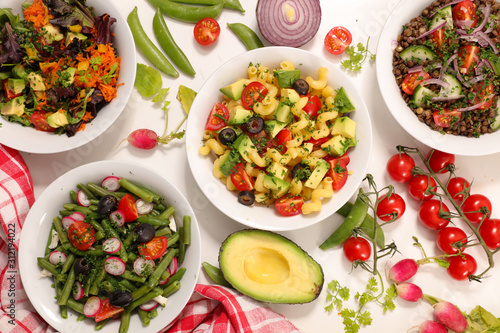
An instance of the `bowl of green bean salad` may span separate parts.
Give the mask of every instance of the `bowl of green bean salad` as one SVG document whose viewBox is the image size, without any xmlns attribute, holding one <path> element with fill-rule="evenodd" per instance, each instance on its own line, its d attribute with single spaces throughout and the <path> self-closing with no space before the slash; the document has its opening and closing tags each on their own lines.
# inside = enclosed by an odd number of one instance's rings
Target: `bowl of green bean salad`
<svg viewBox="0 0 500 333">
<path fill-rule="evenodd" d="M 105 332 L 157 332 L 172 323 L 187 303 L 193 292 L 200 271 L 201 259 L 201 247 L 200 232 L 194 212 L 187 200 L 173 184 L 150 168 L 133 162 L 105 160 L 86 164 L 69 171 L 51 183 L 35 202 L 28 214 L 21 234 L 19 250 L 19 266 L 21 279 L 29 299 L 38 313 L 53 327 L 60 332 L 85 332 L 96 329 Z"/>
</svg>

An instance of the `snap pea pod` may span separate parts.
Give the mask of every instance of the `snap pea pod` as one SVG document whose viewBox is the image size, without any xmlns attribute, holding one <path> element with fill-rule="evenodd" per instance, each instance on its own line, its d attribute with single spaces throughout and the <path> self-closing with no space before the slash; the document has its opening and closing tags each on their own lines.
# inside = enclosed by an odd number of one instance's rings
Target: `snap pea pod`
<svg viewBox="0 0 500 333">
<path fill-rule="evenodd" d="M 137 11 L 137 5 L 130 13 L 127 18 L 127 21 L 130 27 L 136 46 L 143 55 L 155 66 L 167 75 L 178 78 L 179 74 L 166 57 L 156 46 L 150 39 L 145 32 L 140 22 Z"/>
<path fill-rule="evenodd" d="M 119 333 L 125 333 L 128 331 L 130 323 L 131 315 L 131 311 L 126 310 L 122 312 L 120 318 L 120 322 Z"/>
<path fill-rule="evenodd" d="M 366 232 L 369 237 L 373 239 L 374 235 L 374 219 L 368 212 L 360 227 L 362 229 Z M 353 204 L 347 201 L 336 213 L 344 217 L 347 217 L 353 206 Z M 381 248 L 385 247 L 385 236 L 382 228 L 378 228 L 377 233 L 377 245 L 381 247 Z"/>
<path fill-rule="evenodd" d="M 153 19 L 153 31 L 161 47 L 170 59 L 177 67 L 181 71 L 190 76 L 195 76 L 196 73 L 192 66 L 187 57 L 175 41 L 172 36 L 163 17 L 159 8 L 158 7 Z"/>
<path fill-rule="evenodd" d="M 192 23 L 196 23 L 202 19 L 207 17 L 216 18 L 220 15 L 223 5 L 222 3 L 216 5 L 204 6 L 197 6 L 185 5 L 168 0 L 148 0 L 155 8 L 159 8 L 163 14 L 169 17 L 185 22 Z"/>
<path fill-rule="evenodd" d="M 234 9 L 239 11 L 241 12 L 245 12 L 245 11 L 238 0 L 172 0 L 170 1 L 190 4 L 211 5 L 215 5 L 220 4 L 222 3 L 224 8 Z"/>
<path fill-rule="evenodd" d="M 205 272 L 212 281 L 216 284 L 227 287 L 233 287 L 227 281 L 224 277 L 221 270 L 217 267 L 207 262 L 202 262 L 202 266 Z"/>
<path fill-rule="evenodd" d="M 237 36 L 244 44 L 248 50 L 264 47 L 264 45 L 256 33 L 252 29 L 245 25 L 240 23 L 228 23 L 227 25 Z"/>
<path fill-rule="evenodd" d="M 368 209 L 368 205 L 364 202 L 362 200 L 359 195 L 358 196 L 351 210 L 348 215 L 339 227 L 319 246 L 321 250 L 326 250 L 339 245 L 346 241 L 352 234 L 353 229 L 360 226 L 367 214 Z M 360 194 L 362 191 L 360 188 Z"/>
</svg>

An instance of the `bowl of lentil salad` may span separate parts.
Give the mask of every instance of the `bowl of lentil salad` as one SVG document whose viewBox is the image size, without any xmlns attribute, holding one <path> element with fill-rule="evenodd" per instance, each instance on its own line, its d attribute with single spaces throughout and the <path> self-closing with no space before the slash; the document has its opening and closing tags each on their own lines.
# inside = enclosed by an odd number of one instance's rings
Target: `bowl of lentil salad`
<svg viewBox="0 0 500 333">
<path fill-rule="evenodd" d="M 94 42 L 95 35 L 90 31 L 71 31 L 68 25 L 80 25 L 68 21 L 53 23 L 64 37 L 59 43 L 60 47 L 49 50 L 37 44 L 35 53 L 43 58 L 29 60 L 28 52 L 14 28 L 12 35 L 17 42 L 21 41 L 20 50 L 21 59 L 7 59 L 9 63 L 20 63 L 28 66 L 30 71 L 44 75 L 39 64 L 52 63 L 59 66 L 62 56 L 47 62 L 55 54 L 66 55 L 66 40 L 70 33 L 86 35 L 87 40 L 80 43 L 84 46 L 95 46 L 95 54 L 85 49 L 82 54 L 86 54 L 90 69 L 101 67 L 95 59 L 103 59 L 100 64 L 115 63 L 112 68 L 107 69 L 105 75 L 96 70 L 97 80 L 101 85 L 83 89 L 85 96 L 80 99 L 89 101 L 95 96 L 89 92 L 101 92 L 102 100 L 93 111 L 89 108 L 80 113 L 74 108 L 66 110 L 72 115 L 83 114 L 72 126 L 79 126 L 69 134 L 59 128 L 54 131 L 42 131 L 27 123 L 23 124 L 13 119 L 8 115 L 0 118 L 0 143 L 25 152 L 46 154 L 67 151 L 81 146 L 95 139 L 110 127 L 122 112 L 132 91 L 136 68 L 136 54 L 132 36 L 126 21 L 113 3 L 108 0 L 104 1 L 88 0 L 85 5 L 92 12 L 90 17 L 95 23 L 94 28 L 99 23 L 106 25 L 107 29 L 93 28 L 98 31 L 106 31 L 111 38 L 100 37 L 105 39 L 100 43 Z M 43 94 L 49 96 L 44 100 L 48 103 L 56 99 L 61 102 L 66 93 L 73 88 L 80 70 L 77 66 L 84 62 L 77 60 L 75 50 L 74 65 L 63 64 L 59 70 L 54 68 L 53 72 L 65 72 L 68 66 L 77 69 L 73 82 L 69 87 L 60 87 L 55 94 L 52 88 L 45 91 L 35 91 L 27 78 L 23 94 L 28 106 L 20 118 L 29 123 L 36 106 L 31 101 Z M 25 21 L 25 11 L 27 7 L 57 6 L 61 12 L 62 2 L 31 0 L 23 5 L 13 0 L 7 0 L 2 3 L 2 9 L 11 8 L 13 15 L 19 15 L 19 21 Z M 47 42 L 45 29 L 41 28 L 37 30 L 42 37 L 34 39 L 37 43 L 43 39 L 43 45 Z M 58 113 L 59 106 L 53 110 L 44 110 L 39 113 Z M 2 73 L 15 66 L 2 65 Z M 51 25 L 50 20 L 59 18 L 48 17 L 49 22 L 45 22 L 43 27 Z M 3 96 L 0 104 L 8 104 L 7 100 Z M 54 9 L 50 8 L 45 14 L 50 16 Z M 38 16 L 40 11 L 34 11 L 33 15 Z M 16 75 L 10 73 L 11 78 L 17 79 Z M 114 61 L 110 62 L 108 55 L 113 57 Z M 4 87 L 1 95 L 6 95 Z M 5 54 L 6 48 L 0 53 Z M 82 23 L 84 29 L 88 28 Z"/>
<path fill-rule="evenodd" d="M 377 77 L 382 95 L 392 115 L 405 130 L 416 139 L 433 148 L 459 155 L 485 155 L 499 152 L 500 148 L 497 143 L 500 138 L 498 108 L 499 75 L 498 60 L 498 23 L 495 18 L 500 14 L 500 4 L 490 0 L 464 1 L 436 0 L 438 1 L 415 2 L 403 0 L 395 8 L 386 22 L 380 37 L 377 50 Z"/>
</svg>

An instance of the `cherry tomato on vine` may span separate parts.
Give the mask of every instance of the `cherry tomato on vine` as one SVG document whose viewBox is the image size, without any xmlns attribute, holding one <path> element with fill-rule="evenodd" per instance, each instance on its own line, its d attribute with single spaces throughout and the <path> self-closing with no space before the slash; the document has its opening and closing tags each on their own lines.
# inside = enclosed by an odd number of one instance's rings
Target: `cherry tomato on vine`
<svg viewBox="0 0 500 333">
<path fill-rule="evenodd" d="M 414 159 L 410 156 L 403 153 L 399 153 L 392 156 L 388 161 L 386 167 L 389 177 L 394 181 L 398 183 L 405 183 L 409 181 L 412 177 L 412 170 L 415 165 Z"/>
<path fill-rule="evenodd" d="M 198 22 L 196 24 L 194 28 L 194 36 L 196 40 L 199 44 L 204 46 L 212 44 L 215 42 L 220 34 L 220 27 L 218 23 L 215 19 L 207 17 L 202 19 Z"/>
<path fill-rule="evenodd" d="M 488 247 L 493 250 L 500 246 L 500 219 L 490 219 L 488 218 L 484 220 L 479 229 L 479 233 Z"/>
<path fill-rule="evenodd" d="M 367 240 L 362 237 L 356 237 L 352 236 L 344 242 L 343 249 L 344 256 L 351 262 L 353 262 L 356 260 L 362 261 L 366 261 L 370 258 L 371 254 L 371 245 Z"/>
<path fill-rule="evenodd" d="M 455 161 L 455 155 L 451 154 L 434 149 L 429 152 L 429 154 L 427 157 L 429 164 L 430 167 L 434 172 L 439 173 L 445 173 L 449 171 L 450 170 L 445 169 L 448 165 L 453 164 Z"/>
<path fill-rule="evenodd" d="M 411 197 L 418 201 L 423 201 L 428 200 L 433 197 L 433 194 L 428 191 L 435 191 L 436 186 L 436 182 L 432 177 L 424 175 L 416 175 L 411 178 L 408 184 L 408 190 Z"/>
<path fill-rule="evenodd" d="M 454 177 L 449 180 L 449 181 L 447 185 L 447 189 L 451 196 L 455 201 L 459 203 L 463 201 L 464 195 L 464 193 L 468 194 L 470 189 L 470 183 L 465 179 L 461 177 Z"/>
<path fill-rule="evenodd" d="M 349 30 L 343 27 L 339 26 L 331 29 L 325 37 L 324 44 L 328 52 L 334 55 L 338 55 L 343 53 L 347 47 L 351 44 L 352 40 L 352 36 Z"/>
<path fill-rule="evenodd" d="M 466 253 L 462 253 L 462 255 L 453 256 L 448 258 L 449 266 L 447 269 L 448 274 L 455 280 L 465 280 L 471 275 L 475 273 L 477 269 L 477 263 L 474 257 Z"/>
<path fill-rule="evenodd" d="M 381 197 L 377 206 L 376 214 L 381 220 L 385 221 L 389 221 L 392 219 L 396 220 L 400 218 L 404 214 L 406 206 L 404 199 L 396 193 L 392 193 L 391 195 L 387 194 Z"/>
<path fill-rule="evenodd" d="M 439 200 L 433 200 L 435 199 L 425 201 L 420 205 L 418 215 L 420 222 L 426 227 L 430 229 L 437 230 L 442 229 L 447 226 L 450 220 L 439 216 L 440 212 L 450 212 L 447 206 Z"/>
<path fill-rule="evenodd" d="M 460 242 L 466 246 L 467 240 L 467 236 L 465 232 L 461 229 L 456 227 L 447 227 L 440 230 L 437 236 L 436 240 L 438 248 L 442 251 L 447 254 L 454 254 L 458 253 L 458 249 L 452 245 L 456 243 Z M 461 248 L 462 253 L 467 248 Z"/>
<path fill-rule="evenodd" d="M 481 194 L 473 194 L 466 198 L 461 207 L 464 214 L 471 222 L 476 224 L 480 223 L 483 218 L 485 214 L 480 211 L 481 207 L 485 207 L 488 211 L 486 217 L 490 216 L 492 208 L 492 205 L 489 199 L 485 196 Z"/>
</svg>

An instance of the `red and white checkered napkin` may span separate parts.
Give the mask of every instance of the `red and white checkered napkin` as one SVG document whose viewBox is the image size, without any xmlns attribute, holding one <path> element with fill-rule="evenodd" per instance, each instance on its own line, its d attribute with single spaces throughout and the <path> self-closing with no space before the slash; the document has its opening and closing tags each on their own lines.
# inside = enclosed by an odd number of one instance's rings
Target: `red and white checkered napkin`
<svg viewBox="0 0 500 333">
<path fill-rule="evenodd" d="M 283 316 L 276 313 L 269 308 L 263 307 L 261 303 L 227 288 L 219 286 L 198 284 L 195 288 L 195 292 L 186 306 L 180 315 L 177 322 L 169 329 L 162 332 L 171 333 L 184 333 L 193 332 L 200 333 L 204 332 L 225 333 L 280 333 L 299 332 L 297 328 Z"/>
</svg>

